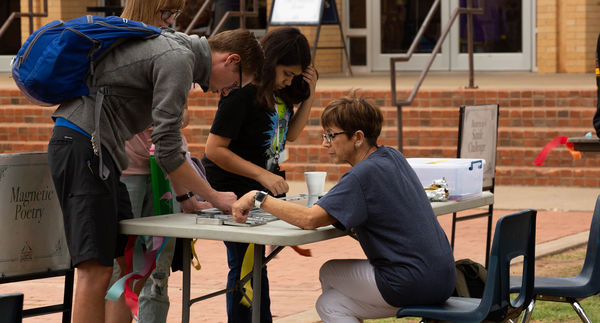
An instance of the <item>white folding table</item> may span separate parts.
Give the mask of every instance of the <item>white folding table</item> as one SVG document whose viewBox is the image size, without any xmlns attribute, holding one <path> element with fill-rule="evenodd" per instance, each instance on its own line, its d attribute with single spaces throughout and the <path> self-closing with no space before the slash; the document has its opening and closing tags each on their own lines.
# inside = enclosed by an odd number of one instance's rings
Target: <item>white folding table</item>
<svg viewBox="0 0 600 323">
<path fill-rule="evenodd" d="M 182 322 L 189 323 L 190 308 L 193 303 L 204 299 L 222 294 L 225 290 L 190 300 L 190 245 L 191 239 L 201 239 L 238 242 L 255 244 L 254 265 L 252 276 L 253 287 L 252 322 L 260 322 L 261 282 L 261 268 L 284 246 L 292 246 L 306 244 L 344 236 L 346 233 L 331 226 L 323 227 L 312 230 L 304 230 L 280 220 L 273 221 L 263 225 L 248 227 L 222 225 L 196 224 L 196 215 L 179 213 L 166 215 L 124 220 L 120 222 L 120 229 L 122 234 L 137 235 L 168 236 L 183 239 L 183 274 L 182 307 Z M 461 201 L 431 202 L 434 213 L 437 216 L 493 204 L 494 200 L 493 194 L 489 192 L 483 192 L 481 196 Z M 281 246 L 262 262 L 265 245 Z"/>
</svg>

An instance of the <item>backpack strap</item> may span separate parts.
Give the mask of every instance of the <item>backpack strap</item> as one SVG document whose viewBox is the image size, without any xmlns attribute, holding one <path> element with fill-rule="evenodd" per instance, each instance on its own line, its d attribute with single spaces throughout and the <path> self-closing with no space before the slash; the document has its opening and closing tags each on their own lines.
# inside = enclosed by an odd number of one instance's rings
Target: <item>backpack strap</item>
<svg viewBox="0 0 600 323">
<path fill-rule="evenodd" d="M 101 111 L 105 95 L 106 96 L 137 97 L 147 94 L 142 90 L 124 87 L 112 87 L 104 86 L 99 88 L 90 88 L 90 93 L 96 92 L 96 96 L 94 108 L 94 132 L 93 130 L 91 141 L 94 152 L 99 158 L 99 175 L 102 180 L 108 179 L 110 172 L 108 168 L 103 163 L 101 139 L 101 133 L 100 121 Z"/>
<path fill-rule="evenodd" d="M 103 163 L 102 154 L 101 137 L 99 124 L 103 100 L 106 93 L 106 87 L 102 87 L 96 91 L 96 96 L 94 112 L 94 131 L 91 140 L 93 149 L 95 154 L 99 156 L 99 175 L 102 180 L 108 179 L 110 173 Z"/>
</svg>

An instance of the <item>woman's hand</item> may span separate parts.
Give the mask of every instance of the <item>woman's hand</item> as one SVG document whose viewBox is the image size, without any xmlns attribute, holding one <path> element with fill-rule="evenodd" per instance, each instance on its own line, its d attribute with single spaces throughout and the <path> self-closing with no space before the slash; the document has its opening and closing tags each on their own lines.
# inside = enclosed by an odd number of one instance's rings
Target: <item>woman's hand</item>
<svg viewBox="0 0 600 323">
<path fill-rule="evenodd" d="M 318 74 L 316 69 L 311 65 L 306 68 L 303 72 L 303 79 L 309 86 L 310 92 L 310 96 L 308 97 L 314 98 L 315 94 L 316 86 L 318 78 Z"/>
<path fill-rule="evenodd" d="M 271 192 L 275 196 L 287 193 L 289 190 L 289 186 L 283 177 L 272 173 L 268 171 L 264 171 L 258 178 L 257 181 L 264 187 Z"/>
</svg>

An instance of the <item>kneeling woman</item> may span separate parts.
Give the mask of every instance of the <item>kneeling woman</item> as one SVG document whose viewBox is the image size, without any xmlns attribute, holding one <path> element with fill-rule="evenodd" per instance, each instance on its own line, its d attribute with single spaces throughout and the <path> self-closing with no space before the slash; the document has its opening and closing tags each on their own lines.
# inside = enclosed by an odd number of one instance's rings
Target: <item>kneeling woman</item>
<svg viewBox="0 0 600 323">
<path fill-rule="evenodd" d="M 322 144 L 336 163 L 349 163 L 352 167 L 331 190 L 313 206 L 309 208 L 280 200 L 256 191 L 249 192 L 233 204 L 232 211 L 236 221 L 245 222 L 249 210 L 254 206 L 255 198 L 264 199 L 261 208 L 283 220 L 304 229 L 311 229 L 332 224 L 338 228 L 356 235 L 366 256 L 366 260 L 350 259 L 330 260 L 320 268 L 322 294 L 315 305 L 323 322 L 356 322 L 360 319 L 380 318 L 394 316 L 399 307 L 410 305 L 442 303 L 451 295 L 455 286 L 456 276 L 453 254 L 447 238 L 435 216 L 427 197 L 416 175 L 402 154 L 394 148 L 376 144 L 381 131 L 383 119 L 381 111 L 362 99 L 352 97 L 335 100 L 326 107 L 321 117 L 321 123 L 324 131 Z"/>
</svg>

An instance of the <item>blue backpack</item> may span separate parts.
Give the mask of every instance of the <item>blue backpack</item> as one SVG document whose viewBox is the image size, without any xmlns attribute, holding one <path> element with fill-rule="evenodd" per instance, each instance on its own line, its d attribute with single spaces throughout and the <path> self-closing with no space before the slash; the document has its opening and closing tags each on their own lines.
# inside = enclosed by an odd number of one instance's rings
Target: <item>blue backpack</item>
<svg viewBox="0 0 600 323">
<path fill-rule="evenodd" d="M 142 39 L 156 37 L 162 32 L 159 28 L 123 18 L 114 16 L 104 17 L 87 15 L 64 22 L 57 20 L 49 23 L 31 34 L 18 52 L 12 63 L 12 76 L 19 88 L 29 100 L 39 105 L 48 106 L 55 105 L 71 98 L 88 95 L 90 91 L 85 82 L 88 73 L 94 75 L 94 65 L 110 50 L 127 39 L 133 38 Z"/>
</svg>

